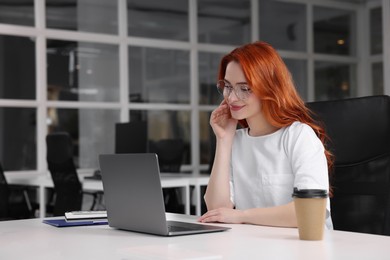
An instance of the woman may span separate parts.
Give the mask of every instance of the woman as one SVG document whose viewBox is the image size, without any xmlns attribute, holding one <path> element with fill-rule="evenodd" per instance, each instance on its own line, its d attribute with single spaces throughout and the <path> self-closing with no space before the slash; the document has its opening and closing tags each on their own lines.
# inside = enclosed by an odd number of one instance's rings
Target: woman
<svg viewBox="0 0 390 260">
<path fill-rule="evenodd" d="M 200 222 L 244 223 L 261 225 L 287 227 L 296 227 L 297 223 L 292 196 L 293 188 L 304 189 L 329 189 L 328 169 L 332 164 L 331 154 L 324 147 L 326 136 L 323 129 L 312 120 L 308 109 L 296 91 L 289 71 L 275 49 L 265 42 L 256 42 L 237 48 L 222 58 L 219 71 L 218 90 L 223 94 L 224 99 L 218 108 L 211 114 L 210 123 L 216 136 L 216 152 L 208 186 L 204 198 L 209 211 L 199 218 Z M 326 226 L 331 229 L 330 204 L 328 198 Z M 237 124 L 243 127 L 237 130 Z"/>
</svg>

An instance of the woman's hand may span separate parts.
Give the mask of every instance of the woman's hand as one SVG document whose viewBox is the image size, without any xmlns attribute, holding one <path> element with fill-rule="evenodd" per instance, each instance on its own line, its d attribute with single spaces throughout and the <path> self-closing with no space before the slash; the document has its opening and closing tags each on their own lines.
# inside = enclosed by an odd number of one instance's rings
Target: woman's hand
<svg viewBox="0 0 390 260">
<path fill-rule="evenodd" d="M 207 212 L 198 219 L 199 222 L 207 223 L 208 222 L 217 222 L 226 223 L 239 224 L 243 223 L 243 215 L 244 215 L 243 211 L 229 208 L 219 208 L 217 209 L 211 210 Z"/>
<path fill-rule="evenodd" d="M 210 119 L 210 124 L 217 138 L 220 138 L 233 137 L 235 133 L 237 125 L 238 120 L 232 118 L 231 115 L 229 107 L 225 100 L 223 100 L 218 108 L 215 109 L 212 113 Z"/>
</svg>

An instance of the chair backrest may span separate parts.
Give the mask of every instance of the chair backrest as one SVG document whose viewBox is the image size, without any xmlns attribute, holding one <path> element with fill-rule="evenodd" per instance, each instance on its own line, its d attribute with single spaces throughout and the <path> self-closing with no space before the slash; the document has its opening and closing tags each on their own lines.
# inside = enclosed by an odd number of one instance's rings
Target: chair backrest
<svg viewBox="0 0 390 260">
<path fill-rule="evenodd" d="M 332 218 L 335 229 L 376 234 L 390 235 L 390 96 L 371 96 L 369 97 L 353 98 L 349 99 L 307 103 L 308 107 L 315 113 L 314 117 L 323 122 L 326 130 L 331 140 L 329 146 L 335 157 L 335 162 L 332 183 L 334 190 L 334 195 L 331 201 Z"/>
<path fill-rule="evenodd" d="M 0 219 L 5 219 L 8 217 L 9 205 L 8 201 L 9 195 L 9 190 L 8 186 L 1 163 L 0 164 Z"/>
<path fill-rule="evenodd" d="M 65 132 L 57 132 L 48 135 L 46 138 L 47 148 L 47 159 L 48 167 L 52 177 L 56 194 L 56 198 L 53 215 L 58 216 L 63 216 L 66 211 L 81 210 L 82 202 L 82 186 L 80 181 L 79 181 L 75 165 L 73 159 L 73 149 L 72 140 L 69 134 Z"/>
<path fill-rule="evenodd" d="M 116 123 L 115 128 L 115 153 L 146 153 L 148 150 L 148 136 L 147 121 L 132 121 L 131 122 L 121 123 Z"/>
<path fill-rule="evenodd" d="M 185 147 L 183 139 L 163 139 L 156 142 L 150 143 L 150 151 L 155 152 L 158 156 L 160 171 L 163 172 L 178 173 L 182 169 L 180 169 L 183 162 Z"/>
</svg>

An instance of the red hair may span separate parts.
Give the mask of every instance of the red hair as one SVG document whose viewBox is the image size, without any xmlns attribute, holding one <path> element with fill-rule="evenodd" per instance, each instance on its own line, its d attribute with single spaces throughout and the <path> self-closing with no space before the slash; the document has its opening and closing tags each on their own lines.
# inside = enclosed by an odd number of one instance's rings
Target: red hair
<svg viewBox="0 0 390 260">
<path fill-rule="evenodd" d="M 237 48 L 223 57 L 220 63 L 218 78 L 220 80 L 225 78 L 227 64 L 233 61 L 239 63 L 242 68 L 248 84 L 253 92 L 261 102 L 262 112 L 269 123 L 274 126 L 280 128 L 288 126 L 297 121 L 307 124 L 311 127 L 324 145 L 325 149 L 325 155 L 327 160 L 329 175 L 332 171 L 333 163 L 333 156 L 326 146 L 329 139 L 325 132 L 324 128 L 311 117 L 312 112 L 308 109 L 296 90 L 290 73 L 282 59 L 273 47 L 267 43 L 261 41 L 257 41 Z M 242 127 L 249 127 L 245 119 L 239 122 Z M 330 188 L 330 195 L 332 193 Z"/>
</svg>

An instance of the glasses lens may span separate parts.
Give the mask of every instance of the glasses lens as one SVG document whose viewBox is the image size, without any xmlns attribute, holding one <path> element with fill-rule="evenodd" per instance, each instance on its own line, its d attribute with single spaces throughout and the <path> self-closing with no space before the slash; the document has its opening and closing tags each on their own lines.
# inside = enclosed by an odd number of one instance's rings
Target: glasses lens
<svg viewBox="0 0 390 260">
<path fill-rule="evenodd" d="M 217 82 L 217 86 L 216 84 L 218 92 L 222 95 L 224 95 L 224 91 L 226 83 L 224 82 L 226 81 L 220 80 Z"/>
<path fill-rule="evenodd" d="M 251 93 L 250 89 L 246 86 L 239 86 L 241 87 L 237 87 L 236 91 L 235 91 L 238 98 L 243 100 L 247 99 L 250 95 Z"/>
<path fill-rule="evenodd" d="M 235 87 L 233 87 L 225 81 L 223 80 L 219 80 L 217 83 L 217 89 L 220 94 L 226 98 L 228 98 L 232 92 L 233 91 L 237 98 L 243 100 L 247 99 L 250 96 L 251 92 L 250 87 L 249 89 L 247 85 L 238 85 Z"/>
</svg>

